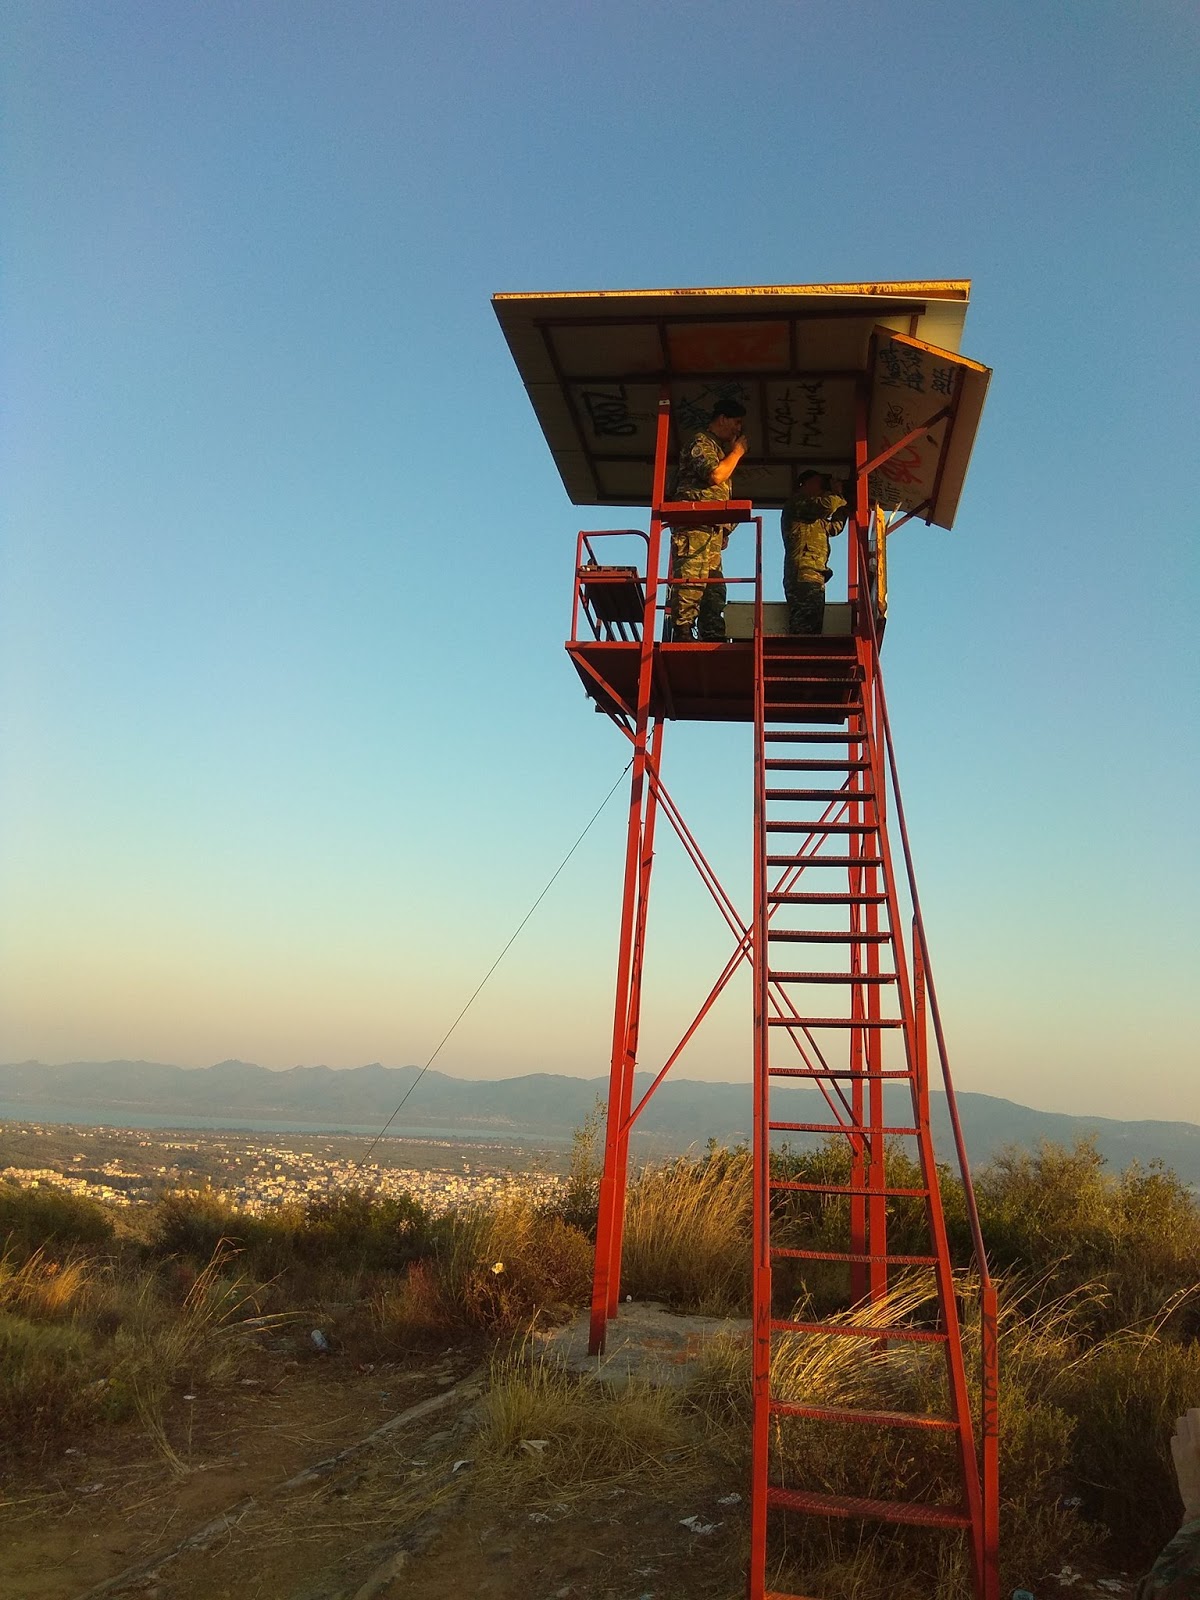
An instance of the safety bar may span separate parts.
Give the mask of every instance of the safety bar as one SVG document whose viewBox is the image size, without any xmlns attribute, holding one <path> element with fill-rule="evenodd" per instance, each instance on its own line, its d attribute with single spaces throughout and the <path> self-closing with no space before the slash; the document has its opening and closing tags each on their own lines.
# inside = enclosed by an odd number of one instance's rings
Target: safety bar
<svg viewBox="0 0 1200 1600">
<path fill-rule="evenodd" d="M 649 549 L 649 536 L 641 529 L 580 530 L 577 539 L 572 617 L 570 639 L 577 640 L 581 606 L 595 640 L 636 642 L 644 604 L 645 559 L 639 566 L 606 566 L 599 561 L 594 541 L 630 538 L 638 539 Z M 617 591 L 624 591 L 624 596 L 633 603 L 622 607 Z M 602 596 L 614 600 L 615 604 L 603 607 Z M 601 614 L 601 606 L 608 614 Z"/>
</svg>

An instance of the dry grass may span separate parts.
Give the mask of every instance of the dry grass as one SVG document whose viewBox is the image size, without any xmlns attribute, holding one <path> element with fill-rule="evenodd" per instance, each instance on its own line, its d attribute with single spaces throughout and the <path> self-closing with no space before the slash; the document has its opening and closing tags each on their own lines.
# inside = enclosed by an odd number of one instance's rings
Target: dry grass
<svg viewBox="0 0 1200 1600">
<path fill-rule="evenodd" d="M 431 1222 L 405 1206 L 377 1209 L 373 1196 L 343 1196 L 319 1211 L 247 1220 L 211 1195 L 178 1197 L 160 1207 L 141 1245 L 119 1238 L 99 1210 L 41 1191 L 27 1200 L 4 1190 L 0 1207 L 0 1434 L 9 1442 L 54 1440 L 85 1425 L 134 1418 L 175 1472 L 188 1460 L 171 1404 L 174 1389 L 224 1382 L 262 1305 L 300 1304 L 319 1285 L 342 1291 L 383 1349 L 467 1330 L 506 1341 L 538 1319 L 560 1317 L 587 1300 L 592 1255 L 585 1231 L 518 1198 Z M 1005 1156 L 978 1176 L 986 1237 L 1005 1269 L 1001 1290 L 1001 1443 L 1004 1586 L 1034 1589 L 1067 1561 L 1078 1567 L 1102 1549 L 1126 1569 L 1148 1560 L 1178 1514 L 1166 1442 L 1173 1416 L 1200 1397 L 1200 1208 L 1171 1174 L 1134 1168 L 1113 1178 L 1088 1146 Z M 686 1395 L 631 1389 L 619 1395 L 519 1361 L 499 1365 L 484 1407 L 479 1461 L 490 1492 L 545 1503 L 604 1485 L 668 1485 L 716 1472 L 741 1489 L 749 1444 L 749 1361 L 745 1341 L 725 1338 L 709 1346 L 698 1381 Z M 646 1169 L 629 1192 L 623 1290 L 714 1314 L 744 1309 L 749 1296 L 750 1165 L 745 1152 L 716 1152 Z M 959 1538 L 790 1518 L 778 1586 L 848 1600 L 957 1600 L 965 1590 Z M 956 1498 L 958 1471 L 948 1437 L 781 1418 L 773 1438 L 775 1480 L 816 1489 L 938 1502 Z M 946 1413 L 944 1357 L 930 1346 L 794 1335 L 778 1339 L 772 1385 L 778 1394 L 827 1405 Z M 905 1279 L 875 1308 L 845 1308 L 845 1285 L 815 1271 L 795 1287 L 805 1307 L 862 1324 L 928 1321 L 934 1312 L 928 1281 Z M 844 1242 L 845 1210 L 800 1197 L 781 1204 L 776 1236 Z M 969 1379 L 977 1382 L 979 1336 L 973 1280 L 960 1278 Z M 788 1155 L 797 1176 L 845 1161 L 841 1147 Z M 582 1146 L 576 1211 L 586 1227 L 594 1168 Z M 893 1245 L 915 1244 L 924 1219 L 897 1208 Z M 946 1197 L 952 1231 L 961 1222 L 952 1183 Z M 258 1283 L 269 1264 L 278 1262 L 279 1282 Z"/>
<path fill-rule="evenodd" d="M 715 1150 L 698 1162 L 685 1158 L 662 1165 L 646 1167 L 630 1188 L 625 1222 L 622 1289 L 637 1299 L 661 1300 L 675 1308 L 713 1316 L 747 1311 L 749 1298 L 752 1200 L 750 1153 Z"/>
<path fill-rule="evenodd" d="M 551 1365 L 518 1356 L 498 1363 L 481 1407 L 478 1461 L 489 1492 L 502 1498 L 532 1505 L 564 1503 L 630 1482 L 647 1491 L 685 1484 L 700 1460 L 701 1438 L 678 1391 L 633 1382 L 617 1390 L 590 1379 L 577 1379 Z"/>
<path fill-rule="evenodd" d="M 22 1261 L 7 1253 L 0 1258 L 0 1311 L 14 1311 L 34 1318 L 57 1319 L 70 1314 L 83 1299 L 95 1275 L 93 1264 L 86 1258 L 73 1256 L 59 1262 L 47 1256 L 45 1247 L 40 1246 Z"/>
</svg>

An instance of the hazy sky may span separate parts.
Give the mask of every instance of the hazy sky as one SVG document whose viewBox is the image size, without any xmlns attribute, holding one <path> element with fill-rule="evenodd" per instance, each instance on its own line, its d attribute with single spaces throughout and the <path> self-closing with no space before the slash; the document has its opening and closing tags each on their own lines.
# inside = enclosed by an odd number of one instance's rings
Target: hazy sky
<svg viewBox="0 0 1200 1600">
<path fill-rule="evenodd" d="M 569 505 L 488 305 L 492 292 L 951 277 L 975 280 L 963 351 L 996 371 L 955 533 L 910 526 L 895 538 L 885 666 L 904 787 L 958 1084 L 1051 1109 L 1200 1120 L 1197 1032 L 1196 308 L 1197 18 L 1185 1 L 950 4 L 814 3 L 308 3 L 9 0 L 3 24 L 6 247 L 0 592 L 0 1060 L 141 1057 L 197 1065 L 236 1055 L 270 1066 L 423 1062 L 626 762 L 624 740 L 591 710 L 564 655 L 575 531 L 630 520 Z M 437 1063 L 459 1075 L 606 1071 L 625 807 L 617 795 Z M 654 894 L 644 1064 L 656 1068 L 726 956 L 725 928 L 664 834 Z M 747 912 L 751 782 L 748 729 L 670 727 L 667 779 Z M 691 1077 L 749 1073 L 749 989 L 736 988 L 679 1069 Z"/>
</svg>

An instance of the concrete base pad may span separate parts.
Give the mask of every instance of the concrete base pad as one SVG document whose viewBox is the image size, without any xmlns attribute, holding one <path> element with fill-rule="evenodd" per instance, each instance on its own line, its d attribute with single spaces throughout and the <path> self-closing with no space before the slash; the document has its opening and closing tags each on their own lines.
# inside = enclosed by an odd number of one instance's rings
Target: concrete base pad
<svg viewBox="0 0 1200 1600">
<path fill-rule="evenodd" d="M 622 1303 L 616 1319 L 609 1322 L 604 1354 L 598 1357 L 588 1355 L 589 1312 L 581 1312 L 569 1325 L 535 1335 L 535 1350 L 543 1359 L 561 1365 L 566 1371 L 593 1376 L 620 1388 L 632 1377 L 658 1385 L 683 1386 L 696 1375 L 702 1350 L 715 1335 L 725 1335 L 750 1342 L 751 1320 L 674 1313 L 658 1302 Z"/>
</svg>

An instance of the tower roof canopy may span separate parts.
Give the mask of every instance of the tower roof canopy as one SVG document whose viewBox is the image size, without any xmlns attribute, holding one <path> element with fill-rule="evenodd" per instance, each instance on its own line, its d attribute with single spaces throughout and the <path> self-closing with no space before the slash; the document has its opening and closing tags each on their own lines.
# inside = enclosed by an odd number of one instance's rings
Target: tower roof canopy
<svg viewBox="0 0 1200 1600">
<path fill-rule="evenodd" d="M 762 507 L 781 507 L 802 464 L 848 476 L 853 470 L 856 396 L 865 379 L 870 459 L 905 438 L 905 445 L 871 474 L 871 496 L 887 507 L 913 512 L 947 529 L 952 525 L 991 371 L 957 354 L 969 297 L 970 281 L 914 282 L 495 295 L 494 309 L 570 498 L 578 505 L 647 505 L 651 503 L 657 407 L 661 384 L 669 384 L 675 440 L 705 424 L 717 399 L 737 398 L 746 406 L 750 449 L 738 469 L 735 492 Z"/>
</svg>

